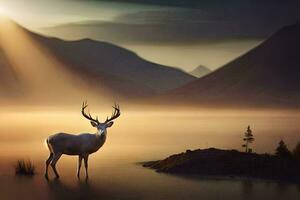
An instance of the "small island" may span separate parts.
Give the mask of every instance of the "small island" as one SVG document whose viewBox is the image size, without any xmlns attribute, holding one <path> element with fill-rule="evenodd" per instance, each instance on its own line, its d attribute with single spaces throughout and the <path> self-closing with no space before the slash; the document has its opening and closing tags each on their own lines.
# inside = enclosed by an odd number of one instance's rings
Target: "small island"
<svg viewBox="0 0 300 200">
<path fill-rule="evenodd" d="M 196 175 L 204 177 L 210 176 L 233 177 L 240 177 L 259 178 L 277 180 L 300 182 L 300 162 L 292 158 L 285 158 L 275 155 L 250 153 L 248 152 L 240 152 L 236 150 L 224 150 L 213 148 L 208 149 L 186 150 L 186 152 L 181 153 L 169 156 L 168 158 L 162 160 L 145 162 L 144 161 L 143 166 L 149 168 L 154 169 L 158 172 L 168 173 L 182 175 Z"/>
<path fill-rule="evenodd" d="M 158 172 L 170 173 L 180 175 L 191 175 L 194 177 L 205 177 L 209 176 L 213 177 L 240 177 L 257 178 L 277 180 L 299 182 L 300 184 L 300 140 L 293 151 L 290 151 L 283 140 L 279 142 L 274 155 L 268 154 L 262 154 L 254 153 L 252 148 L 250 148 L 250 144 L 254 142 L 254 135 L 249 125 L 244 133 L 242 148 L 243 147 L 245 151 L 241 152 L 237 150 L 224 150 L 215 148 L 188 150 L 185 152 L 169 156 L 169 157 L 162 160 L 144 162 L 142 166 L 149 168 L 154 169 Z"/>
</svg>

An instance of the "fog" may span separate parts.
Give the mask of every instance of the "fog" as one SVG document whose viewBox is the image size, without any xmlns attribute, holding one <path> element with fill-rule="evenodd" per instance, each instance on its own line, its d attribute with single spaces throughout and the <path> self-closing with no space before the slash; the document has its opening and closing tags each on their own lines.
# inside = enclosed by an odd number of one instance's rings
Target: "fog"
<svg viewBox="0 0 300 200">
<path fill-rule="evenodd" d="M 243 134 L 247 126 L 251 125 L 256 140 L 253 145 L 253 149 L 257 152 L 262 153 L 266 152 L 273 153 L 279 141 L 283 138 L 292 149 L 300 138 L 299 133 L 300 127 L 296 122 L 300 119 L 299 113 L 291 112 L 253 112 L 196 110 L 176 111 L 156 110 L 154 111 L 132 110 L 125 105 L 121 105 L 121 117 L 117 119 L 113 128 L 109 129 L 108 139 L 105 150 L 114 150 L 114 154 L 118 148 L 122 148 L 122 152 L 132 149 L 136 149 L 134 155 L 139 156 L 143 159 L 143 156 L 149 156 L 154 159 L 172 153 L 183 151 L 187 149 L 203 148 L 214 147 L 228 149 L 242 149 L 241 146 Z M 96 131 L 84 117 L 80 114 L 81 106 L 65 108 L 61 107 L 49 108 L 49 107 L 30 109 L 18 108 L 14 110 L 8 109 L 2 109 L 0 117 L 0 131 L 1 151 L 7 151 L 7 146 L 16 146 L 16 148 L 10 149 L 12 154 L 28 145 L 30 147 L 27 151 L 40 149 L 39 153 L 48 151 L 44 146 L 44 139 L 49 135 L 58 132 L 67 132 L 77 134 L 83 132 L 94 132 Z M 103 121 L 111 114 L 112 108 L 95 104 L 91 104 L 89 108 L 93 116 L 97 116 Z M 21 151 L 23 155 L 25 156 L 24 151 Z"/>
<path fill-rule="evenodd" d="M 115 199 L 180 199 L 184 198 L 193 199 L 220 199 L 220 195 L 227 198 L 243 199 L 249 195 L 258 198 L 263 197 L 277 199 L 283 199 L 300 195 L 296 185 L 255 180 L 202 178 L 198 180 L 161 174 L 135 164 L 144 161 L 162 159 L 172 154 L 182 152 L 188 149 L 192 149 L 213 147 L 225 149 L 241 149 L 242 139 L 245 130 L 250 124 L 255 140 L 251 147 L 257 153 L 273 153 L 278 143 L 283 138 L 289 148 L 294 148 L 296 142 L 300 140 L 299 134 L 300 126 L 298 122 L 300 118 L 298 112 L 278 111 L 245 111 L 187 110 L 175 111 L 163 109 L 154 109 L 146 111 L 142 107 L 133 109 L 121 104 L 121 115 L 109 129 L 106 143 L 99 151 L 91 155 L 89 161 L 90 181 L 76 181 L 75 175 L 77 158 L 73 156 L 62 156 L 57 165 L 62 181 L 51 180 L 48 182 L 43 179 L 44 161 L 49 153 L 45 144 L 45 137 L 58 132 L 64 132 L 77 134 L 84 132 L 97 132 L 83 116 L 82 118 L 79 107 L 31 108 L 5 108 L 0 110 L 0 194 L 7 199 L 64 199 L 68 198 L 77 199 L 85 198 L 90 199 L 96 198 Z M 13 177 L 13 167 L 17 159 L 31 159 L 37 167 L 37 175 L 33 178 Z M 90 104 L 90 110 L 92 115 L 104 120 L 111 113 L 111 109 L 100 105 Z M 54 175 L 50 169 L 51 178 Z M 281 192 L 278 197 L 279 187 Z M 17 193 L 14 191 L 19 188 Z"/>
</svg>

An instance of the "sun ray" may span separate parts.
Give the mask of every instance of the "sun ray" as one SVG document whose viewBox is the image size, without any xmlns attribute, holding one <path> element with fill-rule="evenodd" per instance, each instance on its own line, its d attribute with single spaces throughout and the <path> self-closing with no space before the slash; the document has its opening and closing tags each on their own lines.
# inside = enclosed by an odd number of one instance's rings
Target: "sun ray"
<svg viewBox="0 0 300 200">
<path fill-rule="evenodd" d="M 0 17 L 0 47 L 3 51 L 6 57 L 8 58 L 13 69 L 18 75 L 18 80 L 22 86 L 24 93 L 29 100 L 32 99 L 39 100 L 44 99 L 52 100 L 58 97 L 62 97 L 65 99 L 79 99 L 83 96 L 89 95 L 90 93 L 85 84 L 79 79 L 73 76 L 73 74 L 68 71 L 66 66 L 54 57 L 51 53 L 45 46 L 41 45 L 35 37 L 39 37 L 30 32 L 13 21 L 6 17 Z M 69 95 L 63 95 L 67 93 Z"/>
</svg>

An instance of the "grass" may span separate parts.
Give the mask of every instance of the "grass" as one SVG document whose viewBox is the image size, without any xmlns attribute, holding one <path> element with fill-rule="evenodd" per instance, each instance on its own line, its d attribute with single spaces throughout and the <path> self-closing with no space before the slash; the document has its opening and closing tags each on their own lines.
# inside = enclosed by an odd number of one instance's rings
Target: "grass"
<svg viewBox="0 0 300 200">
<path fill-rule="evenodd" d="M 28 160 L 27 161 L 23 160 L 18 160 L 16 165 L 15 166 L 15 174 L 18 175 L 31 176 L 35 175 L 36 171 L 36 169 L 32 161 Z"/>
</svg>

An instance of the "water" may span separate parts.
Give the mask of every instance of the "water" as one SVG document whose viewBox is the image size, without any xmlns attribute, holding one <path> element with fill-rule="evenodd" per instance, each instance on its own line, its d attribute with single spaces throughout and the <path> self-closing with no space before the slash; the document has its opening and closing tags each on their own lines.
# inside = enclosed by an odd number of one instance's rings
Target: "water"
<svg viewBox="0 0 300 200">
<path fill-rule="evenodd" d="M 241 149 L 241 141 L 247 126 L 251 125 L 256 140 L 252 146 L 255 151 L 261 153 L 267 152 L 272 153 L 276 147 L 279 140 L 283 138 L 292 149 L 300 138 L 300 117 L 299 113 L 275 112 L 243 112 L 189 111 L 171 112 L 161 111 L 143 112 L 123 111 L 121 118 L 117 119 L 113 127 L 108 130 L 108 140 L 101 150 L 90 156 L 89 167 L 90 178 L 87 183 L 84 179 L 84 174 L 82 169 L 82 179 L 78 181 L 75 175 L 76 171 L 77 157 L 63 156 L 59 161 L 57 166 L 61 177 L 60 181 L 52 180 L 48 182 L 43 178 L 44 161 L 49 154 L 43 140 L 50 134 L 61 131 L 73 133 L 86 132 L 95 132 L 94 128 L 90 126 L 88 121 L 82 118 L 78 112 L 64 111 L 18 111 L 1 111 L 0 116 L 0 191 L 1 199 L 150 199 L 213 199 L 268 199 L 281 200 L 298 199 L 300 195 L 300 186 L 296 184 L 258 180 L 235 178 L 201 178 L 181 177 L 157 173 L 152 170 L 141 167 L 137 162 L 160 159 L 172 154 L 190 149 L 212 147 L 231 149 Z M 18 177 L 14 176 L 13 165 L 18 158 L 27 158 L 33 160 L 37 168 L 38 173 L 34 178 Z M 49 177 L 53 177 L 52 170 Z M 104 114 L 98 117 L 105 118 Z"/>
</svg>

